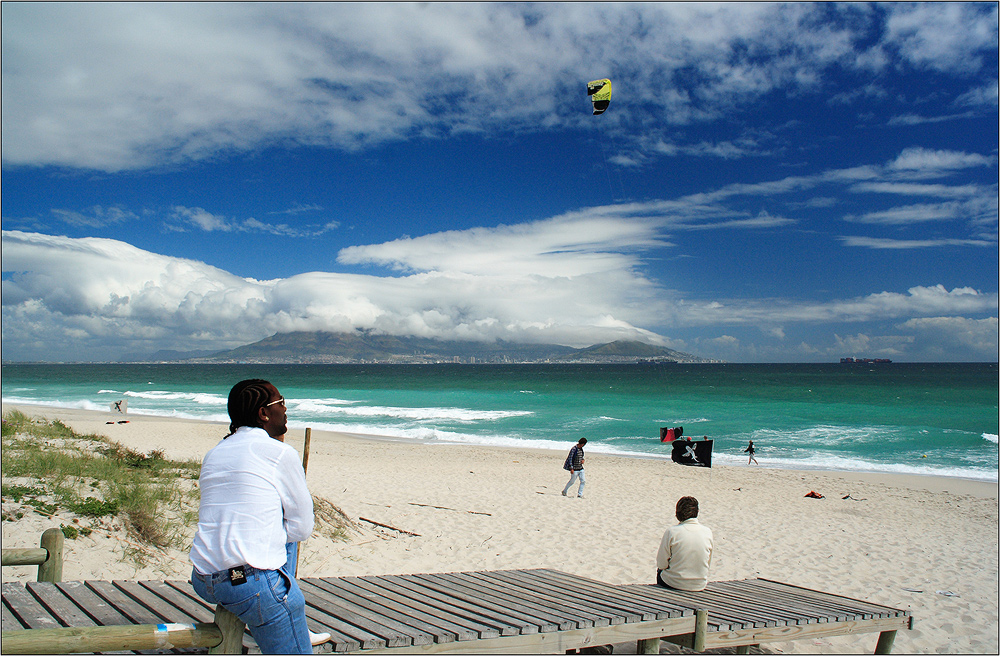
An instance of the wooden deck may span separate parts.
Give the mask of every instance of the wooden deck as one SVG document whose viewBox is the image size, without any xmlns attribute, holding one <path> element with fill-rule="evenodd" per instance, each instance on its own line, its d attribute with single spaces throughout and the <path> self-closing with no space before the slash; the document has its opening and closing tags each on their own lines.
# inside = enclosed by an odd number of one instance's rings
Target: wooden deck
<svg viewBox="0 0 1000 656">
<path fill-rule="evenodd" d="M 654 585 L 628 585 L 619 587 L 633 591 L 645 590 L 653 597 L 668 603 L 705 610 L 708 616 L 704 648 L 728 647 L 838 635 L 846 635 L 877 632 L 882 635 L 875 653 L 887 653 L 896 630 L 913 628 L 911 612 L 765 579 L 710 582 L 705 591 L 691 592 L 671 590 Z M 681 637 L 669 641 L 687 645 L 689 638 Z"/>
<path fill-rule="evenodd" d="M 641 590 L 634 591 L 553 570 L 536 570 L 299 579 L 306 600 L 308 621 L 312 631 L 332 633 L 333 640 L 317 648 L 316 652 L 396 652 L 559 653 L 585 646 L 637 640 L 693 631 L 695 610 L 651 598 Z M 3 583 L 2 630 L 33 628 L 212 622 L 215 609 L 201 600 L 186 581 L 90 581 L 50 583 Z M 251 650 L 256 647 L 248 633 L 243 644 Z"/>
<path fill-rule="evenodd" d="M 549 569 L 300 579 L 311 630 L 332 633 L 333 640 L 317 648 L 316 652 L 559 653 L 587 646 L 635 641 L 658 648 L 658 637 L 669 636 L 681 643 L 692 640 L 696 629 L 696 609 L 709 613 L 704 647 L 735 646 L 847 633 L 888 632 L 910 627 L 910 612 L 764 580 L 713 582 L 704 592 L 688 593 L 647 585 L 612 585 Z M 214 608 L 202 601 L 186 581 L 90 581 L 47 583 L 3 583 L 2 628 L 4 632 L 21 629 L 213 622 Z M 257 647 L 246 633 L 243 645 L 251 650 Z"/>
</svg>

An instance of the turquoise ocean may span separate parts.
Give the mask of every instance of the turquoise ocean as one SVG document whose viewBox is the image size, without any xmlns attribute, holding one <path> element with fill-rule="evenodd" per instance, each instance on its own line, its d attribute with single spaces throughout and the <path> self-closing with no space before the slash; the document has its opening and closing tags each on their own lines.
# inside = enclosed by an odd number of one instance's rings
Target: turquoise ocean
<svg viewBox="0 0 1000 656">
<path fill-rule="evenodd" d="M 129 416 L 152 415 L 228 423 L 225 397 L 235 381 L 256 376 L 272 381 L 286 397 L 290 427 L 385 436 L 422 443 L 457 443 L 564 450 L 584 436 L 590 452 L 669 460 L 670 448 L 659 441 L 659 427 L 683 426 L 685 437 L 714 439 L 713 465 L 746 466 L 744 447 L 753 439 L 761 467 L 924 474 L 998 481 L 998 366 L 993 363 L 941 364 L 877 364 L 381 365 L 348 365 L 6 364 L 0 370 L 3 402 L 105 411 L 118 399 L 127 399 Z"/>
</svg>

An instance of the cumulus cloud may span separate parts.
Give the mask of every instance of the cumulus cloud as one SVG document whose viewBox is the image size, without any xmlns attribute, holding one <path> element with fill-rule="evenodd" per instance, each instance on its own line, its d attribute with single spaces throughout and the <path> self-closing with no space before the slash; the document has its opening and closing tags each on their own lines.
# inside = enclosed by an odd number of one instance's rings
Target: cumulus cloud
<svg viewBox="0 0 1000 656">
<path fill-rule="evenodd" d="M 580 346 L 617 339 L 634 339 L 663 344 L 663 337 L 636 325 L 657 299 L 653 284 L 630 269 L 630 259 L 609 249 L 577 263 L 573 271 L 551 271 L 543 253 L 519 258 L 520 271 L 513 267 L 488 272 L 475 264 L 474 252 L 468 259 L 454 257 L 430 270 L 393 277 L 313 272 L 271 281 L 243 279 L 203 263 L 149 253 L 112 239 L 75 239 L 12 231 L 3 232 L 3 307 L 5 348 L 20 352 L 40 330 L 51 337 L 50 352 L 85 347 L 78 337 L 86 333 L 93 342 L 129 343 L 133 351 L 144 345 L 182 349 L 224 347 L 251 342 L 276 332 L 299 330 L 349 331 L 361 327 L 387 333 L 451 339 L 555 342 Z M 489 241 L 475 231 L 458 239 L 484 257 L 489 251 Z M 571 243 L 568 232 L 564 248 L 592 248 Z M 454 235 L 444 235 L 441 243 L 454 243 Z"/>
<path fill-rule="evenodd" d="M 221 348 L 251 342 L 276 332 L 299 330 L 349 331 L 359 327 L 386 333 L 450 339 L 552 342 L 581 346 L 618 339 L 636 339 L 665 345 L 666 339 L 651 330 L 653 326 L 751 325 L 781 340 L 788 325 L 938 317 L 971 317 L 997 309 L 997 296 L 970 288 L 920 287 L 822 303 L 760 300 L 697 303 L 677 298 L 645 277 L 636 266 L 642 252 L 659 244 L 653 224 L 580 213 L 525 225 L 449 232 L 341 251 L 341 260 L 357 263 L 374 262 L 401 270 L 397 276 L 312 272 L 275 280 L 245 279 L 197 261 L 154 254 L 111 239 L 78 239 L 12 231 L 3 231 L 3 311 L 5 347 L 29 357 L 38 335 L 46 334 L 46 356 L 88 352 L 99 344 L 132 352 L 162 348 Z"/>
<path fill-rule="evenodd" d="M 909 319 L 898 327 L 914 332 L 919 340 L 925 344 L 929 359 L 939 359 L 949 353 L 958 350 L 964 351 L 970 360 L 991 359 L 996 358 L 1000 344 L 998 336 L 998 317 L 994 316 L 981 319 L 973 319 L 965 317 L 940 316 Z M 948 345 L 946 350 L 940 345 Z"/>
<path fill-rule="evenodd" d="M 3 161 L 9 165 L 50 165 L 118 171 L 200 160 L 277 144 L 314 145 L 354 150 L 393 140 L 502 129 L 511 131 L 583 126 L 578 83 L 601 69 L 627 80 L 632 103 L 621 106 L 622 122 L 647 117 L 646 125 L 683 125 L 715 119 L 777 89 L 789 94 L 820 89 L 833 71 L 876 72 L 889 66 L 981 76 L 974 83 L 982 90 L 982 69 L 996 57 L 996 8 L 973 3 L 902 5 L 723 3 L 552 3 L 546 4 L 478 3 L 3 3 Z M 705 156 L 730 158 L 759 152 L 755 142 L 722 141 L 688 147 Z"/>
</svg>

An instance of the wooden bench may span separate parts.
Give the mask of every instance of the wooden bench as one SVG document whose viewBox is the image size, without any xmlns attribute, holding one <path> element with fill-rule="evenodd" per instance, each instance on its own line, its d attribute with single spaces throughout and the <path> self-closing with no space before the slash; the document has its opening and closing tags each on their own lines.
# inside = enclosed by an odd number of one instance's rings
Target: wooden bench
<svg viewBox="0 0 1000 656">
<path fill-rule="evenodd" d="M 736 647 L 738 653 L 748 653 L 748 647 L 768 642 L 781 642 L 812 638 L 877 632 L 879 635 L 874 654 L 889 654 L 898 629 L 911 629 L 913 620 L 910 611 L 896 609 L 855 599 L 764 579 L 744 580 L 710 582 L 705 591 L 689 592 L 668 589 L 654 585 L 630 585 L 621 587 L 633 590 L 643 590 L 653 598 L 669 603 L 695 608 L 705 612 L 705 622 L 693 635 L 664 637 L 662 639 L 700 651 L 711 648 Z M 658 640 L 639 646 L 638 653 L 659 653 Z"/>
<path fill-rule="evenodd" d="M 713 582 L 705 592 L 687 593 L 646 585 L 613 585 L 549 569 L 473 572 L 299 579 L 307 604 L 307 617 L 311 630 L 330 632 L 334 639 L 316 649 L 323 652 L 408 653 L 558 653 L 590 646 L 635 641 L 640 653 L 655 653 L 661 638 L 699 649 L 721 646 L 744 647 L 765 642 L 879 631 L 878 653 L 887 653 L 896 629 L 909 628 L 910 612 L 764 580 Z M 212 647 L 217 654 L 256 648 L 251 638 L 240 629 L 221 653 L 222 631 L 214 624 L 214 610 L 197 596 L 187 581 L 88 581 L 12 583 L 3 584 L 3 647 L 5 653 L 53 652 Z M 96 642 L 94 636 L 103 629 L 127 630 L 141 624 L 142 642 Z M 43 649 L 33 635 L 46 638 Z"/>
</svg>

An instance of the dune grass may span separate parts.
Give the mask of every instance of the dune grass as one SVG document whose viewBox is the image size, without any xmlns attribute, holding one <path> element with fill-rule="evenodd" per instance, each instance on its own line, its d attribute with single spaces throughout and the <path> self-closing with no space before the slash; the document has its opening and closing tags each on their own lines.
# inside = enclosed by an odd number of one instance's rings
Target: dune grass
<svg viewBox="0 0 1000 656">
<path fill-rule="evenodd" d="M 141 567 L 150 560 L 149 546 L 157 549 L 174 548 L 188 551 L 194 532 L 200 493 L 196 483 L 200 472 L 200 462 L 168 460 L 159 449 L 142 454 L 96 434 L 80 435 L 58 420 L 47 422 L 33 419 L 16 410 L 5 414 L 2 419 L 3 521 L 15 521 L 31 511 L 50 517 L 57 514 L 78 516 L 60 527 L 69 540 L 88 535 L 99 526 L 120 525 L 141 548 L 125 547 L 125 555 Z M 323 497 L 313 496 L 317 534 L 339 541 L 347 540 L 359 527 L 337 507 Z"/>
<path fill-rule="evenodd" d="M 182 462 L 166 459 L 160 450 L 142 454 L 98 435 L 78 435 L 60 421 L 44 422 L 33 420 L 17 410 L 4 414 L 2 426 L 3 516 L 4 521 L 20 519 L 27 512 L 35 512 L 48 516 L 66 512 L 91 520 L 107 517 L 116 519 L 138 543 L 156 548 L 185 547 L 187 527 L 196 522 L 199 493 L 196 484 L 201 464 L 193 461 Z M 78 519 L 72 524 L 62 524 L 62 530 L 68 539 L 89 534 L 91 527 Z M 133 557 L 142 558 L 138 551 Z"/>
</svg>

